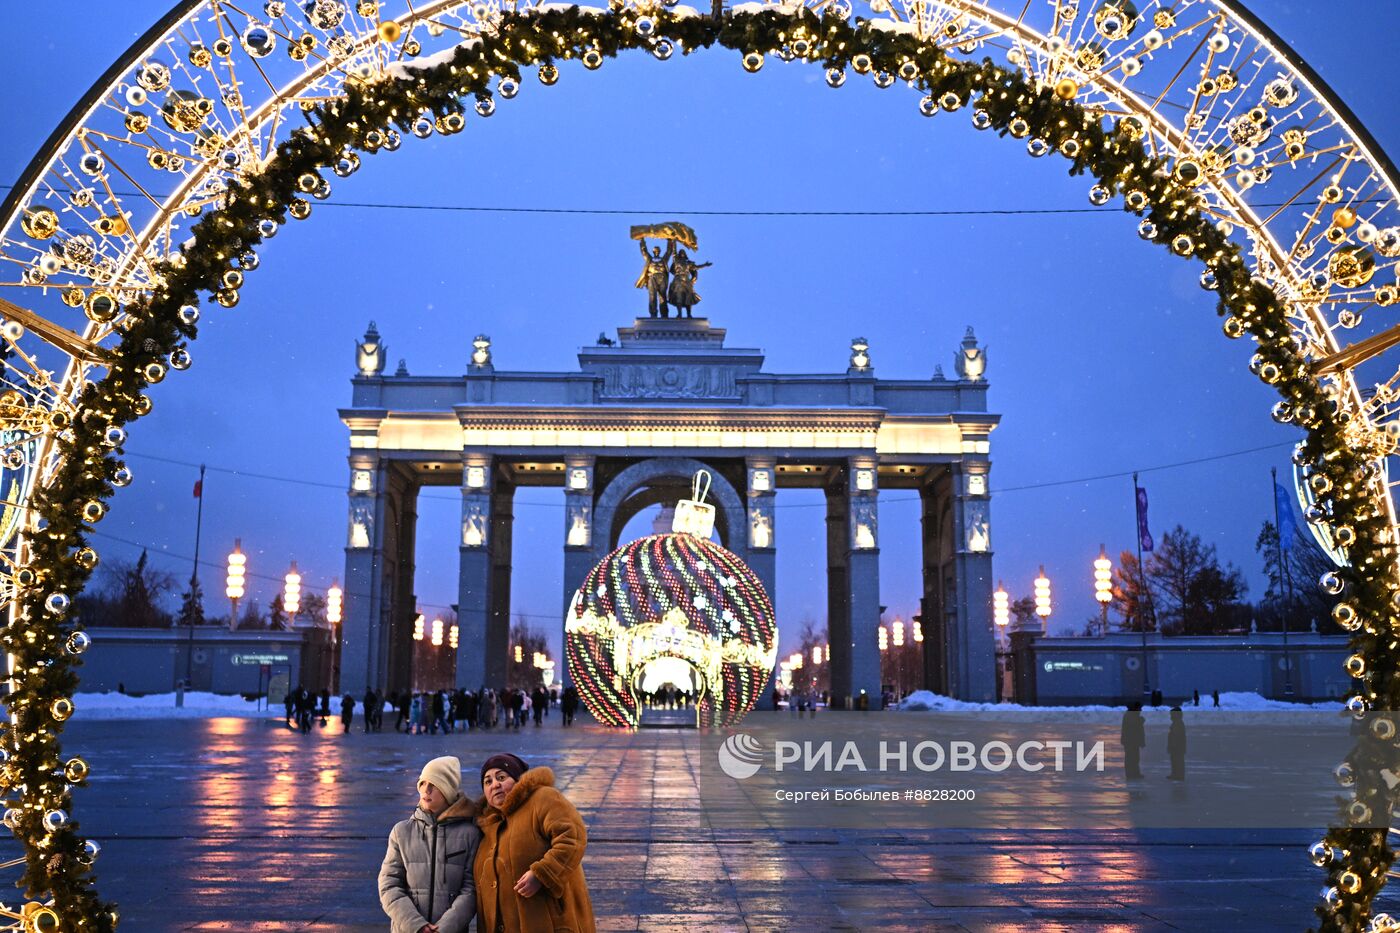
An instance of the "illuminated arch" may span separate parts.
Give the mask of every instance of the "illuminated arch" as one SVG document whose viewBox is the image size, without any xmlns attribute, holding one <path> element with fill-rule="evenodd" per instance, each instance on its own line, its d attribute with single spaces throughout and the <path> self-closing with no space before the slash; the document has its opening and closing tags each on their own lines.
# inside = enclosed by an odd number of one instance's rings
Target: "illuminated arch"
<svg viewBox="0 0 1400 933">
<path fill-rule="evenodd" d="M 199 291 L 232 305 L 260 241 L 330 191 L 319 169 L 354 172 L 361 152 L 397 149 L 400 133 L 458 132 L 468 108 L 486 116 L 518 87 L 520 64 L 538 65 L 547 84 L 564 58 L 592 67 L 619 51 L 641 49 L 661 58 L 717 44 L 738 51 L 750 71 L 772 56 L 818 64 L 835 87 L 854 74 L 914 85 L 923 114 L 965 109 L 976 124 L 1023 140 L 1031 156 L 1061 155 L 1097 180 L 1089 195 L 1096 204 L 1118 199 L 1142 218 L 1139 234 L 1207 264 L 1201 284 L 1219 293 L 1226 334 L 1259 342 L 1251 369 L 1283 395 L 1273 415 L 1308 431 L 1295 456 L 1311 521 L 1346 562 L 1334 581 L 1337 620 L 1355 634 L 1358 708 L 1400 708 L 1392 603 L 1397 593 L 1395 515 L 1384 474 L 1398 434 L 1394 328 L 1381 330 L 1371 309 L 1397 304 L 1397 172 L 1357 120 L 1297 55 L 1233 0 L 1060 0 L 1050 4 L 1013 0 L 871 0 L 867 18 L 851 20 L 850 0 L 740 6 L 716 19 L 689 8 L 625 0 L 608 10 L 445 0 L 314 0 L 241 4 L 188 0 L 157 24 L 93 87 L 39 152 L 0 209 L 0 296 L 7 388 L 0 398 L 3 486 L 27 509 L 9 528 L 0 594 L 12 621 L 3 635 L 12 664 L 11 721 L 3 770 L 12 827 L 27 846 L 29 884 L 56 897 L 58 912 L 100 932 L 112 922 L 87 880 L 83 840 L 63 820 L 68 799 L 58 738 L 76 679 L 66 648 L 68 603 L 96 562 L 84 529 L 101 518 L 111 489 L 130 480 L 119 460 L 125 424 L 146 411 L 140 389 L 189 363 L 183 344 L 194 336 Z M 1362 924 L 1394 858 L 1382 829 L 1335 828 L 1315 856 L 1329 877 L 1321 915 L 1327 930 Z M 1377 781 L 1386 756 L 1363 741 L 1349 757 L 1358 776 L 1339 822 L 1388 810 L 1394 794 Z"/>
</svg>

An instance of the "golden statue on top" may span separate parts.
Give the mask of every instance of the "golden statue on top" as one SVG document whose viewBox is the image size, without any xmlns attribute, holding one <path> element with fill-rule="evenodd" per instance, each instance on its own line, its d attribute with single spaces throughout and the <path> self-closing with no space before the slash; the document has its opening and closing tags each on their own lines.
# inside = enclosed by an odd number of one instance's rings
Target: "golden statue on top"
<svg viewBox="0 0 1400 933">
<path fill-rule="evenodd" d="M 648 293 L 648 311 L 651 318 L 669 318 L 671 305 L 675 307 L 677 317 L 692 318 L 692 308 L 701 300 L 694 287 L 700 269 L 711 266 L 711 262 L 697 263 L 690 259 L 685 249 L 675 249 L 678 243 L 693 250 L 699 247 L 692 227 L 673 221 L 659 224 L 631 226 L 631 238 L 638 241 L 645 265 L 635 284 L 636 288 L 645 288 Z M 665 250 L 657 244 L 648 252 L 646 240 L 648 238 L 666 240 Z"/>
</svg>

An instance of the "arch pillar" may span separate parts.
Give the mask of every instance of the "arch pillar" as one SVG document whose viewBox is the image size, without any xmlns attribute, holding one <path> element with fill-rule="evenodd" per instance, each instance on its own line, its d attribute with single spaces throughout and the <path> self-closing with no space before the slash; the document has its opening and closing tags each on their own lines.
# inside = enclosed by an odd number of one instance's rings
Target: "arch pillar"
<svg viewBox="0 0 1400 933">
<path fill-rule="evenodd" d="M 567 663 L 567 636 L 562 630 L 574 596 L 595 563 L 593 541 L 598 532 L 595 526 L 594 506 L 595 490 L 595 456 L 572 455 L 565 458 L 565 494 L 563 604 L 561 614 L 561 656 L 563 660 L 561 675 L 561 688 L 574 685 L 574 681 Z"/>
<path fill-rule="evenodd" d="M 747 562 L 764 586 L 777 619 L 776 592 L 776 518 L 775 511 L 776 487 L 776 460 L 771 457 L 747 457 L 746 462 L 746 476 L 748 513 L 746 526 L 741 533 L 746 536 L 748 551 Z M 755 707 L 756 710 L 771 709 L 776 681 L 774 672 L 769 672 Z"/>
<path fill-rule="evenodd" d="M 459 544 L 458 619 L 459 631 L 456 683 L 473 690 L 483 686 L 504 687 L 507 665 L 509 626 L 514 484 L 499 476 L 493 455 L 469 451 L 463 453 L 462 507 Z"/>
<path fill-rule="evenodd" d="M 359 696 L 368 688 L 394 690 L 408 687 L 411 650 L 403 642 L 410 637 L 415 606 L 413 590 L 417 484 L 393 467 L 393 461 L 358 452 L 350 456 L 351 475 L 345 568 L 341 656 L 341 690 Z"/>
<path fill-rule="evenodd" d="M 878 710 L 881 693 L 880 659 L 877 634 L 880 620 L 878 526 L 878 471 L 874 452 L 850 457 L 827 488 L 828 626 L 832 707 L 856 709 L 864 707 Z"/>
</svg>

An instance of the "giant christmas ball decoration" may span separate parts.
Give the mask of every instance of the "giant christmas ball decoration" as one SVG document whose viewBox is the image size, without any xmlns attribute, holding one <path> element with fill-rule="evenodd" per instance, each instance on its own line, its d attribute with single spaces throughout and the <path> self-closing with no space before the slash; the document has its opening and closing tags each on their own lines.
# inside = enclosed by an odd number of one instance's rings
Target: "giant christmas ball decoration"
<svg viewBox="0 0 1400 933">
<path fill-rule="evenodd" d="M 640 723 L 641 697 L 649 673 L 675 670 L 683 664 L 695 672 L 697 726 L 734 725 L 753 708 L 776 665 L 777 633 L 772 604 L 760 580 L 738 556 L 711 541 L 684 531 L 645 537 L 619 547 L 592 569 L 575 595 L 566 619 L 566 656 L 571 676 L 587 709 L 601 723 L 635 728 Z"/>
</svg>

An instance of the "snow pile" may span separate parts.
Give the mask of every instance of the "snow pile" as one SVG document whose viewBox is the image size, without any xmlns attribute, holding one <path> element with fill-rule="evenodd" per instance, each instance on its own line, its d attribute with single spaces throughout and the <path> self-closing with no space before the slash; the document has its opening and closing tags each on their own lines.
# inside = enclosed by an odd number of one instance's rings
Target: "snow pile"
<svg viewBox="0 0 1400 933">
<path fill-rule="evenodd" d="M 1025 706 L 1013 703 L 983 703 L 958 700 L 921 689 L 912 693 L 898 704 L 898 709 L 906 711 L 1012 711 L 1021 710 L 1041 712 L 1099 712 L 1120 711 L 1124 708 L 1123 704 L 1071 706 Z M 1228 692 L 1220 694 L 1220 709 L 1239 711 L 1315 710 L 1340 710 L 1344 706 L 1338 701 L 1327 701 L 1310 704 L 1290 702 L 1266 698 L 1255 692 Z M 1213 709 L 1211 698 L 1207 695 L 1202 697 L 1201 710 Z M 1184 700 L 1181 704 L 1183 711 L 1198 709 Z M 1166 703 L 1160 708 L 1168 709 L 1175 703 Z"/>
<path fill-rule="evenodd" d="M 415 73 L 430 70 L 440 65 L 449 64 L 459 49 L 481 45 L 480 37 L 471 36 L 456 44 L 431 55 L 409 61 L 403 61 L 392 63 L 385 68 L 385 73 L 391 78 L 398 80 L 414 77 Z"/>
<path fill-rule="evenodd" d="M 738 4 L 732 7 L 731 13 L 735 15 L 758 14 L 769 11 L 774 11 L 789 15 L 794 15 L 802 9 L 802 4 L 785 0 L 777 3 L 755 2 L 747 2 Z"/>
<path fill-rule="evenodd" d="M 918 36 L 918 28 L 914 23 L 882 19 L 868 20 L 870 28 L 885 32 Z"/>
<path fill-rule="evenodd" d="M 107 720 L 282 716 L 284 711 L 280 707 L 275 710 L 258 709 L 256 701 L 248 701 L 237 695 L 231 696 L 200 692 L 185 692 L 183 707 L 176 707 L 174 692 L 136 697 L 118 693 L 79 693 L 74 696 L 74 721 Z"/>
</svg>

